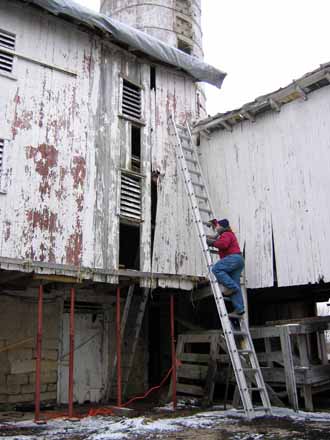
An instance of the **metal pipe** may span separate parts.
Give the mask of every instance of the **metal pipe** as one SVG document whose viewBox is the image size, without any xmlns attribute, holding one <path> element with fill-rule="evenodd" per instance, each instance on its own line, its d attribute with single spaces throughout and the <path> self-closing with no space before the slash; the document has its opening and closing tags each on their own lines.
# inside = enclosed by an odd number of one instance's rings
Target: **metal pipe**
<svg viewBox="0 0 330 440">
<path fill-rule="evenodd" d="M 121 359 L 121 321 L 120 298 L 120 289 L 118 286 L 117 290 L 116 313 L 116 337 L 117 341 L 116 345 L 117 353 L 117 405 L 119 408 L 122 404 L 122 382 Z"/>
<path fill-rule="evenodd" d="M 70 312 L 70 332 L 69 339 L 70 337 L 69 344 L 69 379 L 68 396 L 69 414 L 69 418 L 73 418 L 73 399 L 74 377 L 74 335 L 75 337 L 74 330 L 75 308 L 75 289 L 71 288 Z"/>
<path fill-rule="evenodd" d="M 172 366 L 172 391 L 173 409 L 176 409 L 177 405 L 176 380 L 176 366 L 177 368 L 176 361 L 175 339 L 174 318 L 174 298 L 173 293 L 170 298 L 170 315 L 171 337 L 171 344 Z"/>
<path fill-rule="evenodd" d="M 35 394 L 35 422 L 38 422 L 40 419 L 40 401 L 41 379 L 41 361 L 42 339 L 42 326 L 43 304 L 43 286 L 41 285 L 39 286 L 38 305 L 38 318 L 37 329 L 36 352 L 36 371 Z"/>
</svg>

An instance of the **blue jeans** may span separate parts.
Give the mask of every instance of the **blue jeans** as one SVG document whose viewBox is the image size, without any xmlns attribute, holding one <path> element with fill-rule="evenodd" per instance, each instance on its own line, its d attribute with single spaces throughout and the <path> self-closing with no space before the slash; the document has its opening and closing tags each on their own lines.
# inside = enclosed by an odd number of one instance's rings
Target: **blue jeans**
<svg viewBox="0 0 330 440">
<path fill-rule="evenodd" d="M 223 258 L 213 265 L 212 271 L 216 278 L 218 282 L 226 287 L 231 290 L 235 292 L 229 297 L 234 307 L 237 312 L 242 312 L 244 309 L 244 304 L 243 297 L 240 285 L 240 276 L 242 271 L 244 267 L 244 258 L 239 254 L 233 254 Z"/>
</svg>

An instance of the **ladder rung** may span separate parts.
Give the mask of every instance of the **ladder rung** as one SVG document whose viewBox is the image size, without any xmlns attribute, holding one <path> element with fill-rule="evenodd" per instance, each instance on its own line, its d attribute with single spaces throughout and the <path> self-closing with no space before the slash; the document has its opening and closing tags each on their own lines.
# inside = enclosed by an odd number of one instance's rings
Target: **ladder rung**
<svg viewBox="0 0 330 440">
<path fill-rule="evenodd" d="M 247 336 L 248 334 L 249 333 L 239 330 L 234 330 L 233 333 L 234 335 Z"/>
<path fill-rule="evenodd" d="M 182 145 L 182 149 L 187 151 L 191 153 L 194 153 L 194 149 L 189 147 L 183 146 Z"/>
<path fill-rule="evenodd" d="M 228 316 L 229 318 L 234 319 L 243 319 L 244 316 L 243 315 L 239 315 L 235 313 L 229 313 Z M 215 251 L 215 253 L 218 253 L 218 251 Z M 212 250 L 211 253 L 214 253 Z"/>
<path fill-rule="evenodd" d="M 243 368 L 244 372 L 258 373 L 258 369 L 254 368 Z"/>
<path fill-rule="evenodd" d="M 201 200 L 208 201 L 208 197 L 205 196 L 195 195 L 196 198 Z M 207 225 L 211 225 L 207 222 L 204 223 L 203 221 L 203 224 Z"/>
<path fill-rule="evenodd" d="M 262 392 L 260 391 L 264 392 L 265 390 L 264 388 L 260 387 L 249 387 L 249 390 L 252 391 L 257 391 Z"/>
<path fill-rule="evenodd" d="M 194 164 L 198 164 L 198 162 L 196 160 L 188 158 L 185 158 L 186 161 Z"/>
<path fill-rule="evenodd" d="M 190 141 L 190 137 L 186 135 L 181 134 L 179 135 L 181 139 L 185 139 Z"/>
<path fill-rule="evenodd" d="M 196 186 L 198 186 L 202 188 L 205 188 L 205 185 L 204 184 L 192 181 L 191 182 L 192 184 Z"/>
<path fill-rule="evenodd" d="M 252 350 L 248 349 L 239 349 L 237 350 L 239 354 L 244 354 L 242 355 L 247 354 L 251 354 L 252 352 Z"/>
<path fill-rule="evenodd" d="M 210 227 L 211 226 L 210 222 L 206 221 L 204 221 L 202 222 L 204 226 Z"/>
<path fill-rule="evenodd" d="M 188 168 L 186 169 L 190 172 L 189 173 L 196 175 L 201 176 L 201 173 L 198 171 L 192 170 Z"/>
<path fill-rule="evenodd" d="M 204 208 L 199 207 L 199 210 L 203 212 L 211 213 L 212 211 L 210 209 Z"/>
</svg>

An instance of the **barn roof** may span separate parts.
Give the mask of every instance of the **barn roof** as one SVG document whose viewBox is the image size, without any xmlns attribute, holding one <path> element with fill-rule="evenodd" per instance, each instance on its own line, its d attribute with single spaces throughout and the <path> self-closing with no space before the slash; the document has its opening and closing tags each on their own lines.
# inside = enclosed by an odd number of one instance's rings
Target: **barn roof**
<svg viewBox="0 0 330 440">
<path fill-rule="evenodd" d="M 78 4 L 72 0 L 24 0 L 24 3 L 29 3 L 35 5 L 52 14 L 65 19 L 69 19 L 88 27 L 98 32 L 102 32 L 105 36 L 110 38 L 113 42 L 125 44 L 130 48 L 143 53 L 154 59 L 179 68 L 188 73 L 196 80 L 206 82 L 220 88 L 226 75 L 227 74 L 211 66 L 195 57 L 189 55 L 145 33 L 105 15 L 91 10 Z"/>
<path fill-rule="evenodd" d="M 294 100 L 298 99 L 307 100 L 310 93 L 323 87 L 330 85 L 330 62 L 320 65 L 320 67 L 311 72 L 307 73 L 298 79 L 286 86 L 268 94 L 261 96 L 237 109 L 223 113 L 219 113 L 213 116 L 204 119 L 198 122 L 194 128 L 194 132 L 203 131 L 226 130 L 232 131 L 234 125 L 238 124 L 245 120 L 255 121 L 258 117 L 267 112 L 273 111 L 280 112 L 282 106 Z"/>
</svg>

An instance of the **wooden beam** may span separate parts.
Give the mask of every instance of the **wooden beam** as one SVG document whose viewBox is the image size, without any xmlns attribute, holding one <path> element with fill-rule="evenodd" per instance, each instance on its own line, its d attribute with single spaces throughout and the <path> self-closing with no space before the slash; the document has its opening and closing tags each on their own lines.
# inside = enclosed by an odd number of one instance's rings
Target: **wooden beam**
<svg viewBox="0 0 330 440">
<path fill-rule="evenodd" d="M 223 127 L 228 131 L 232 132 L 233 131 L 233 127 L 228 123 L 224 120 L 220 120 L 219 123 L 222 127 Z"/>
<path fill-rule="evenodd" d="M 246 110 L 242 110 L 240 114 L 245 118 L 249 120 L 251 122 L 255 122 L 255 118 L 252 114 L 252 113 Z"/>
<path fill-rule="evenodd" d="M 81 284 L 83 282 L 79 278 L 62 275 L 51 275 L 34 274 L 33 276 L 33 280 L 45 281 L 52 282 L 64 283 L 73 284 L 77 284 L 77 283 Z"/>
<path fill-rule="evenodd" d="M 292 349 L 289 331 L 288 326 L 284 326 L 280 328 L 281 349 L 283 353 L 286 386 L 288 393 L 289 401 L 296 412 L 299 408 L 298 399 L 296 383 L 295 372 L 292 355 Z"/>
<path fill-rule="evenodd" d="M 211 290 L 210 286 L 207 286 L 192 292 L 191 296 L 192 300 L 193 301 L 198 302 L 196 301 L 200 301 L 211 296 L 213 296 L 212 290 Z"/>
<path fill-rule="evenodd" d="M 0 273 L 0 284 L 7 284 L 5 283 L 16 281 L 22 278 L 32 277 L 31 276 L 31 275 L 25 272 L 21 272 L 15 271 L 16 272 L 8 271 L 4 271 Z"/>
<path fill-rule="evenodd" d="M 279 112 L 281 111 L 281 105 L 276 101 L 272 98 L 270 98 L 269 101 L 269 103 L 271 107 L 274 111 Z"/>
<path fill-rule="evenodd" d="M 298 84 L 296 84 L 295 87 L 295 89 L 305 101 L 309 99 L 308 98 L 307 94 L 303 88 Z"/>
</svg>

